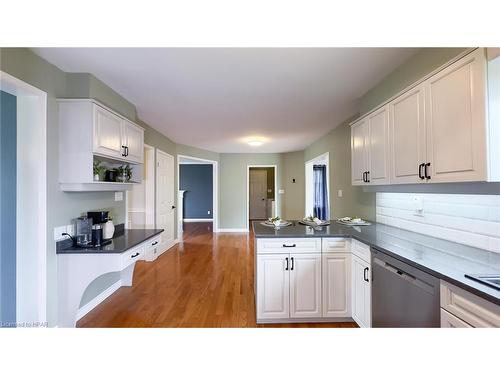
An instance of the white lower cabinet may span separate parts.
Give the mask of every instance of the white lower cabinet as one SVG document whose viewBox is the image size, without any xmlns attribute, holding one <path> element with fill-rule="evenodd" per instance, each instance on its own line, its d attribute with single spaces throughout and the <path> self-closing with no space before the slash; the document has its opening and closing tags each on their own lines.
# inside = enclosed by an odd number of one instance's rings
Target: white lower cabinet
<svg viewBox="0 0 500 375">
<path fill-rule="evenodd" d="M 257 256 L 257 302 L 257 319 L 284 319 L 289 318 L 289 280 L 290 276 L 289 271 L 289 266 L 290 258 L 288 254 L 265 254 Z"/>
<path fill-rule="evenodd" d="M 370 264 L 364 260 L 355 255 L 352 255 L 351 266 L 352 280 L 351 278 L 352 288 L 352 317 L 360 327 L 371 327 L 371 283 Z"/>
<path fill-rule="evenodd" d="M 347 253 L 328 253 L 322 255 L 322 293 L 323 317 L 351 317 L 351 256 Z"/>
<path fill-rule="evenodd" d="M 441 308 L 440 310 L 441 322 L 441 328 L 473 328 L 473 327 L 464 321 L 451 314 L 445 310 Z"/>
<path fill-rule="evenodd" d="M 301 318 L 322 317 L 321 300 L 321 254 L 290 254 L 290 318 Z"/>
</svg>

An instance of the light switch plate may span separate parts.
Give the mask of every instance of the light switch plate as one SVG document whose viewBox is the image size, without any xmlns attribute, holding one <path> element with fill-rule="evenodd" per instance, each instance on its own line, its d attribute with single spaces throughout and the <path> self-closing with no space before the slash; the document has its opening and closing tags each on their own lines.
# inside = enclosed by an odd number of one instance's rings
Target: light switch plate
<svg viewBox="0 0 500 375">
<path fill-rule="evenodd" d="M 115 201 L 122 201 L 123 199 L 123 192 L 115 192 Z"/>
<path fill-rule="evenodd" d="M 339 197 L 339 198 L 343 196 L 343 191 L 342 190 L 338 190 L 337 196 Z"/>
</svg>

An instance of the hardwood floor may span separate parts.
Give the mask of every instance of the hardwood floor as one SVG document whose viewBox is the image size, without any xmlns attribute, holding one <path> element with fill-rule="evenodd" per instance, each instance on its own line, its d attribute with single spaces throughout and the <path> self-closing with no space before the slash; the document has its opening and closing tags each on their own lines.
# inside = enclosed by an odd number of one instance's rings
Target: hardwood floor
<svg viewBox="0 0 500 375">
<path fill-rule="evenodd" d="M 212 234 L 212 223 L 185 223 L 184 241 L 162 255 L 154 262 L 139 261 L 136 265 L 133 286 L 121 288 L 78 322 L 77 327 L 323 327 L 357 327 L 356 323 L 286 324 L 274 324 L 258 325 L 255 320 L 253 236 L 246 234 Z"/>
</svg>

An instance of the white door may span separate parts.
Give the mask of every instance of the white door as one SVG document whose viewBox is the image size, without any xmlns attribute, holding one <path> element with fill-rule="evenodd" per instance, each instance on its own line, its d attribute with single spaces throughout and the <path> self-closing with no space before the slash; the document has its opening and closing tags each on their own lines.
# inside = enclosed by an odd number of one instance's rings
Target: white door
<svg viewBox="0 0 500 375">
<path fill-rule="evenodd" d="M 321 298 L 321 254 L 290 254 L 290 317 L 295 318 L 322 317 Z"/>
<path fill-rule="evenodd" d="M 126 159 L 131 162 L 143 163 L 144 130 L 141 128 L 130 122 L 125 120 L 123 124 L 124 128 L 125 142 L 126 147 L 127 145 L 127 154 Z"/>
<path fill-rule="evenodd" d="M 483 49 L 478 49 L 430 78 L 426 83 L 426 112 L 427 160 L 430 164 L 429 168 L 430 182 L 483 181 L 487 179 L 486 160 L 486 105 L 485 101 L 486 81 L 486 63 Z"/>
<path fill-rule="evenodd" d="M 266 204 L 267 200 L 267 171 L 258 169 L 250 169 L 249 174 L 249 219 L 265 219 L 267 216 Z"/>
<path fill-rule="evenodd" d="M 369 140 L 367 153 L 369 169 L 368 170 L 367 180 L 372 185 L 389 184 L 390 180 L 389 173 L 389 132 L 388 111 L 388 107 L 384 106 L 371 114 L 367 118 L 368 124 Z"/>
<path fill-rule="evenodd" d="M 124 159 L 125 151 L 125 143 L 121 118 L 106 110 L 94 104 L 94 127 L 93 148 L 93 152 L 105 156 L 109 156 L 115 158 Z"/>
<path fill-rule="evenodd" d="M 352 317 L 360 327 L 371 327 L 371 295 L 370 272 L 369 264 L 362 260 L 354 254 L 351 259 L 351 267 L 352 279 L 351 283 L 352 287 L 351 291 L 352 293 Z"/>
<path fill-rule="evenodd" d="M 257 319 L 274 319 L 289 318 L 289 283 L 290 273 L 289 275 L 290 258 L 289 254 L 271 254 L 269 255 L 258 255 L 257 260 Z"/>
<path fill-rule="evenodd" d="M 351 317 L 351 292 L 351 277 L 350 272 L 351 264 L 350 255 L 347 253 L 332 253 L 330 254 L 323 254 L 322 259 L 322 284 L 323 298 L 322 302 L 323 308 L 323 317 Z"/>
<path fill-rule="evenodd" d="M 351 126 L 351 155 L 352 181 L 352 185 L 361 185 L 365 184 L 364 179 L 364 173 L 368 170 L 367 161 L 367 133 L 367 121 L 364 119 Z"/>
<path fill-rule="evenodd" d="M 161 235 L 160 247 L 159 251 L 162 252 L 174 245 L 175 237 L 174 229 L 175 221 L 174 190 L 174 157 L 157 149 L 156 156 L 157 167 L 156 172 L 156 227 L 159 229 L 164 229 Z"/>
<path fill-rule="evenodd" d="M 424 84 L 420 84 L 397 98 L 389 104 L 390 111 L 391 157 L 390 155 L 391 173 L 391 183 L 418 183 L 427 181 L 419 176 L 419 171 L 423 175 L 423 171 L 420 165 L 426 162 L 426 151 L 424 97 Z"/>
</svg>

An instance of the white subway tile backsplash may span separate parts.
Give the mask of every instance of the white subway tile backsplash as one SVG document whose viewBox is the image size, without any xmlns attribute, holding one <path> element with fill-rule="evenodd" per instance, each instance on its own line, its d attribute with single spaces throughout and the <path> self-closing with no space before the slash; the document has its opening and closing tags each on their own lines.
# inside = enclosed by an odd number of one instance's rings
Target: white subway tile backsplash
<svg viewBox="0 0 500 375">
<path fill-rule="evenodd" d="M 494 195 L 437 194 L 381 193 L 377 193 L 377 202 L 376 213 L 378 222 L 431 236 L 480 248 L 500 253 L 500 196 Z M 415 195 L 422 197 L 424 209 L 422 215 L 416 215 L 413 199 Z"/>
</svg>

